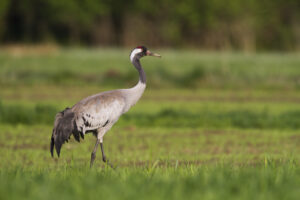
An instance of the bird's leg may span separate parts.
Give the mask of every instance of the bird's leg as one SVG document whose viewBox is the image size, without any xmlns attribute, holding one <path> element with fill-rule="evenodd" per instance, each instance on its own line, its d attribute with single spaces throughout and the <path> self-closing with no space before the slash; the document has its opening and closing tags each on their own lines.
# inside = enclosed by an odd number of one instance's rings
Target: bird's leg
<svg viewBox="0 0 300 200">
<path fill-rule="evenodd" d="M 107 161 L 106 158 L 104 151 L 103 144 L 103 142 L 100 143 L 102 154 L 102 158 L 103 162 L 106 162 Z"/>
<path fill-rule="evenodd" d="M 96 153 L 98 145 L 100 142 L 101 141 L 97 138 L 95 146 L 93 152 L 92 151 L 91 156 L 90 167 L 92 167 L 95 159 L 96 157 Z M 101 148 L 102 150 L 102 147 Z"/>
<path fill-rule="evenodd" d="M 111 168 L 114 168 L 112 164 L 110 164 L 108 158 L 107 160 L 104 152 L 103 144 L 103 140 L 101 143 L 100 141 L 100 145 L 102 153 L 102 158 L 103 162 L 107 163 Z"/>
</svg>

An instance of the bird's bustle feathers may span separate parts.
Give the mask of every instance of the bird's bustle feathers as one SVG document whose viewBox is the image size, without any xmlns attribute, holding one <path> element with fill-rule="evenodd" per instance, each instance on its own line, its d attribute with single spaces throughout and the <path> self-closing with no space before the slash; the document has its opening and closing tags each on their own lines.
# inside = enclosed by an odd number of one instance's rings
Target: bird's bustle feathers
<svg viewBox="0 0 300 200">
<path fill-rule="evenodd" d="M 53 157 L 53 153 L 54 145 L 58 156 L 60 155 L 60 151 L 62 144 L 64 144 L 70 137 L 73 132 L 73 134 L 75 139 L 78 141 L 80 140 L 79 135 L 79 134 L 75 129 L 75 123 L 74 119 L 75 115 L 74 112 L 72 112 L 70 108 L 67 108 L 61 112 L 57 113 L 55 119 L 54 126 L 52 134 L 51 141 L 50 149 L 52 157 Z"/>
</svg>

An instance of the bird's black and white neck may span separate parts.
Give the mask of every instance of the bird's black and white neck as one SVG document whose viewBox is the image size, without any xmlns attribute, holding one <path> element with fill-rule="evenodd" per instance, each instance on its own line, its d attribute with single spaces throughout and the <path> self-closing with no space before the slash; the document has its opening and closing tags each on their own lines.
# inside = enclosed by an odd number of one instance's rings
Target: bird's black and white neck
<svg viewBox="0 0 300 200">
<path fill-rule="evenodd" d="M 146 84 L 146 76 L 144 71 L 142 67 L 140 62 L 140 58 L 147 55 L 147 49 L 145 47 L 141 46 L 142 47 L 138 47 L 133 50 L 130 55 L 130 59 L 132 63 L 138 71 L 139 73 L 139 82 Z"/>
<path fill-rule="evenodd" d="M 146 75 L 143 68 L 142 67 L 140 63 L 140 60 L 138 58 L 134 58 L 132 61 L 133 64 L 138 71 L 139 73 L 139 82 L 143 83 L 141 84 L 146 84 Z"/>
<path fill-rule="evenodd" d="M 124 95 L 126 99 L 127 103 L 126 109 L 123 111 L 127 112 L 131 106 L 135 105 L 137 102 L 141 97 L 146 87 L 146 75 L 144 70 L 142 66 L 141 67 L 140 58 L 141 58 L 145 56 L 153 56 L 160 57 L 160 55 L 150 52 L 146 47 L 142 46 L 138 46 L 133 50 L 132 51 L 130 55 L 130 59 L 132 63 L 139 73 L 139 82 L 132 88 L 123 90 Z"/>
</svg>

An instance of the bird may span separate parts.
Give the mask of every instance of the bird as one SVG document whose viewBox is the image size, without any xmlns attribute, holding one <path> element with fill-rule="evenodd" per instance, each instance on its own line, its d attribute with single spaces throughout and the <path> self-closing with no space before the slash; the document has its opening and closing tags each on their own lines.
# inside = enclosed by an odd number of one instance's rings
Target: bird
<svg viewBox="0 0 300 200">
<path fill-rule="evenodd" d="M 90 167 L 92 167 L 95 160 L 98 146 L 100 144 L 102 155 L 102 161 L 108 164 L 112 167 L 104 152 L 103 141 L 104 136 L 118 120 L 120 116 L 128 111 L 141 97 L 146 87 L 146 75 L 139 60 L 145 56 L 150 56 L 161 57 L 159 54 L 150 52 L 145 46 L 138 46 L 132 50 L 130 54 L 130 61 L 139 73 L 139 81 L 134 87 L 127 89 L 118 89 L 110 91 L 107 91 L 90 96 L 83 99 L 70 108 L 68 107 L 56 114 L 51 138 L 50 147 L 51 156 L 53 157 L 54 146 L 58 157 L 60 157 L 61 148 L 64 143 L 69 141 L 72 134 L 76 141 L 80 142 L 80 138 L 84 139 L 85 134 L 92 133 L 96 138 L 96 142 L 93 150 L 91 154 Z"/>
</svg>

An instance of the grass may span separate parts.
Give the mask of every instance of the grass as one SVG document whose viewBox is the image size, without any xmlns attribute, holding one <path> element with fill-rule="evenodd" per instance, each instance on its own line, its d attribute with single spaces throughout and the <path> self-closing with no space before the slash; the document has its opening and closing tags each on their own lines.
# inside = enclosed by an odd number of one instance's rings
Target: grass
<svg viewBox="0 0 300 200">
<path fill-rule="evenodd" d="M 296 199 L 299 195 L 299 183 L 295 181 L 300 175 L 299 170 L 290 167 L 290 165 L 278 167 L 242 168 L 236 169 L 224 166 L 196 168 L 190 167 L 178 169 L 162 169 L 158 168 L 152 169 L 125 169 L 114 171 L 109 169 L 90 171 L 84 168 L 67 167 L 62 171 L 54 172 L 50 170 L 44 171 L 24 171 L 20 169 L 6 173 L 0 172 L 0 178 L 8 183 L 1 182 L 1 196 L 5 199 L 19 199 L 19 197 L 34 199 L 51 199 L 55 198 L 72 199 L 94 199 L 95 197 L 109 199 L 138 199 L 142 197 L 144 199 L 220 199 Z"/>
<path fill-rule="evenodd" d="M 299 132 L 292 130 L 270 130 L 250 129 L 246 130 L 229 128 L 225 129 L 191 128 L 173 128 L 169 127 L 165 128 L 157 127 L 150 129 L 146 127 L 140 128 L 130 126 L 124 127 L 116 126 L 105 137 L 105 148 L 112 162 L 121 167 L 128 167 L 132 166 L 139 167 L 145 167 L 159 159 L 161 166 L 176 165 L 176 161 L 179 166 L 189 163 L 201 166 L 207 164 L 229 163 L 237 165 L 254 165 L 264 163 L 266 157 L 277 161 L 292 160 L 299 161 Z M 91 135 L 87 135 L 84 141 L 79 144 L 73 140 L 66 144 L 62 150 L 62 157 L 58 160 L 53 160 L 50 156 L 49 150 L 50 136 L 52 126 L 38 125 L 19 125 L 15 126 L 7 125 L 2 125 L 1 129 L 4 134 L 1 135 L 1 150 L 0 154 L 3 161 L 0 166 L 7 167 L 21 164 L 25 167 L 37 167 L 41 165 L 62 165 L 66 163 L 74 162 L 88 167 L 91 152 L 95 142 L 95 138 Z M 104 167 L 100 158 L 96 165 L 99 167 Z"/>
<path fill-rule="evenodd" d="M 224 128 L 228 127 L 243 128 L 257 128 L 268 129 L 272 128 L 285 129 L 300 129 L 300 110 L 295 110 L 299 105 L 286 109 L 282 109 L 275 114 L 274 111 L 270 111 L 268 107 L 264 107 L 259 109 L 250 107 L 246 108 L 242 106 L 232 105 L 223 105 L 224 107 L 219 108 L 215 105 L 210 103 L 203 103 L 199 106 L 192 104 L 187 106 L 179 103 L 176 104 L 172 108 L 160 106 L 157 112 L 146 112 L 143 106 L 139 106 L 142 112 L 129 113 L 121 118 L 118 124 L 122 126 L 156 127 L 154 126 L 163 127 L 202 127 L 211 127 Z M 37 104 L 34 106 L 25 106 L 21 104 L 9 104 L 11 105 L 0 104 L 0 123 L 17 124 L 17 123 L 28 124 L 53 124 L 53 117 L 60 109 L 51 105 Z M 149 104 L 145 104 L 144 107 L 149 106 Z M 153 109 L 155 105 L 150 108 Z"/>
<path fill-rule="evenodd" d="M 128 51 L 116 49 L 98 49 L 94 50 L 74 49 L 62 49 L 46 54 L 21 52 L 17 54 L 5 51 L 0 51 L 0 88 L 0 199 L 92 199 L 96 198 L 117 199 L 298 199 L 300 183 L 300 118 L 299 67 L 300 61 L 298 53 L 284 54 L 275 53 L 265 54 L 218 53 L 209 52 L 157 50 L 164 56 L 162 60 L 146 58 L 142 61 L 148 76 L 148 86 L 141 100 L 128 113 L 121 117 L 117 124 L 108 132 L 104 139 L 104 147 L 110 162 L 118 167 L 115 171 L 101 162 L 100 150 L 98 153 L 94 168 L 89 170 L 90 155 L 96 139 L 88 134 L 80 144 L 72 140 L 63 146 L 60 158 L 51 158 L 49 150 L 50 137 L 55 113 L 75 103 L 82 98 L 100 91 L 133 86 L 138 76 L 128 61 Z"/>
<path fill-rule="evenodd" d="M 153 88 L 171 87 L 214 88 L 286 88 L 299 89 L 299 79 L 300 73 L 298 69 L 300 64 L 299 53 L 284 54 L 280 53 L 260 54 L 222 53 L 187 51 L 156 50 L 163 55 L 163 59 L 144 58 L 143 61 L 147 74 L 149 86 Z M 44 84 L 67 85 L 111 85 L 119 87 L 129 86 L 136 82 L 135 70 L 129 61 L 128 56 L 130 50 L 110 49 L 87 50 L 81 49 L 63 49 L 56 52 L 37 56 L 38 52 L 34 54 L 28 54 L 24 52 L 16 55 L 5 52 L 0 53 L 0 63 L 2 63 L 0 71 L 0 84 L 7 85 L 17 85 L 19 81 L 27 85 Z"/>
<path fill-rule="evenodd" d="M 1 134 L 0 155 L 1 159 L 0 170 L 1 187 L 0 195 L 1 199 L 18 199 L 22 198 L 39 199 L 48 199 L 56 197 L 67 199 L 76 199 L 101 197 L 109 199 L 128 199 L 133 198 L 160 199 L 182 199 L 188 197 L 194 199 L 202 198 L 207 199 L 235 199 L 298 199 L 300 178 L 299 161 L 300 150 L 299 145 L 299 132 L 291 131 L 245 129 L 220 129 L 152 128 L 114 127 L 105 137 L 105 143 L 106 152 L 110 160 L 118 169 L 113 170 L 106 166 L 100 161 L 100 151 L 94 167 L 91 171 L 88 166 L 91 151 L 95 140 L 91 135 L 79 144 L 73 140 L 64 145 L 60 159 L 50 157 L 49 146 L 49 135 L 52 127 L 43 125 L 19 125 L 15 126 L 7 125 L 1 125 L 1 131 L 6 134 Z"/>
</svg>

